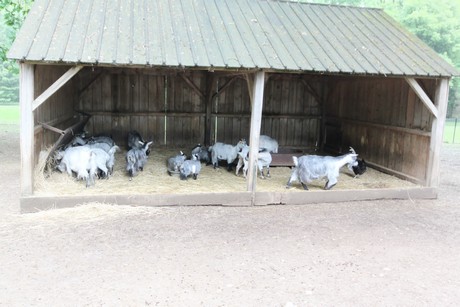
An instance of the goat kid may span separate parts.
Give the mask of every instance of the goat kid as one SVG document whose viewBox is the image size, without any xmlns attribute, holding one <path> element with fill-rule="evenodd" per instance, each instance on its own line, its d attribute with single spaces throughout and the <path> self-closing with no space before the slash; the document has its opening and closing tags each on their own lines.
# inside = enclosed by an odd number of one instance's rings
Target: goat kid
<svg viewBox="0 0 460 307">
<path fill-rule="evenodd" d="M 265 150 L 258 152 L 257 161 L 257 166 L 260 173 L 260 177 L 265 180 L 264 170 L 266 167 L 267 171 L 266 177 L 270 177 L 270 165 L 272 161 L 272 157 L 269 151 Z M 243 166 L 243 177 L 246 178 L 247 176 L 247 172 L 249 165 L 249 161 L 248 157 L 249 151 L 249 146 L 245 146 L 238 154 L 239 161 L 237 165 L 235 174 L 238 176 L 239 171 Z"/>
<path fill-rule="evenodd" d="M 136 176 L 139 171 L 143 171 L 144 165 L 146 164 L 147 160 L 147 151 L 149 150 L 149 146 L 154 142 L 149 142 L 144 144 L 145 145 L 141 148 L 133 148 L 128 151 L 126 155 L 126 169 L 130 178 L 131 181 L 134 176 Z"/>
<path fill-rule="evenodd" d="M 181 151 L 180 152 L 178 155 L 171 157 L 167 160 L 167 170 L 170 176 L 171 175 L 179 172 L 179 169 L 182 164 L 186 159 L 186 155 Z"/>
<path fill-rule="evenodd" d="M 192 176 L 195 181 L 201 170 L 201 163 L 197 154 L 193 154 L 191 160 L 186 160 L 181 164 L 179 169 L 180 173 L 180 178 L 181 180 L 185 180 L 190 176 Z"/>
</svg>

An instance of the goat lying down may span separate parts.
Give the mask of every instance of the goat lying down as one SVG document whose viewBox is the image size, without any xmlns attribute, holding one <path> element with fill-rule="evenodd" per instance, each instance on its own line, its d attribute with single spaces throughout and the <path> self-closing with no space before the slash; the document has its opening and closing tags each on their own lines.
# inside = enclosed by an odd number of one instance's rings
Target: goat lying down
<svg viewBox="0 0 460 307">
<path fill-rule="evenodd" d="M 293 181 L 300 181 L 304 189 L 308 190 L 307 184 L 314 180 L 326 177 L 327 179 L 324 189 L 328 190 L 337 184 L 340 170 L 344 165 L 348 164 L 348 166 L 356 164 L 357 154 L 352 152 L 338 157 L 327 156 L 305 155 L 298 158 L 294 156 L 293 161 L 295 166 L 287 183 L 286 188 L 290 188 Z"/>
</svg>

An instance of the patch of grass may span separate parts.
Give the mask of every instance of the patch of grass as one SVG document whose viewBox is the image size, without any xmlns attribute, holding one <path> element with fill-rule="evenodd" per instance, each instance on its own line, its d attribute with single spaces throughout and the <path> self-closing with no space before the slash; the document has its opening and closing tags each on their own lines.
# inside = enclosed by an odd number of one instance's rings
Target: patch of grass
<svg viewBox="0 0 460 307">
<path fill-rule="evenodd" d="M 460 120 L 455 121 L 455 119 L 447 119 L 445 124 L 444 131 L 444 137 L 443 139 L 445 143 L 454 143 L 459 144 L 460 142 Z"/>
<path fill-rule="evenodd" d="M 0 124 L 19 124 L 19 117 L 20 119 L 19 112 L 19 105 L 0 105 Z"/>
</svg>

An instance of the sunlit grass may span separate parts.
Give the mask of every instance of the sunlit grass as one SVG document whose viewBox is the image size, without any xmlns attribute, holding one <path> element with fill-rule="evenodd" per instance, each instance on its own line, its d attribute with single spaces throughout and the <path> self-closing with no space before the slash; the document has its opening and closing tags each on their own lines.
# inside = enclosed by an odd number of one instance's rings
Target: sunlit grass
<svg viewBox="0 0 460 307">
<path fill-rule="evenodd" d="M 19 105 L 0 105 L 0 124 L 19 124 Z"/>
<path fill-rule="evenodd" d="M 443 139 L 445 143 L 454 143 L 459 144 L 460 142 L 460 120 L 455 121 L 455 119 L 448 119 L 445 124 L 444 133 L 444 137 Z"/>
</svg>

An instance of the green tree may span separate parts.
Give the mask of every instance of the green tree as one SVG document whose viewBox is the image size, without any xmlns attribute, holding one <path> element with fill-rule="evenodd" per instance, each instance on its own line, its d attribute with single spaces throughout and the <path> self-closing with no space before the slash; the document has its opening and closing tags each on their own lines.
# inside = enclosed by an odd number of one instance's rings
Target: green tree
<svg viewBox="0 0 460 307">
<path fill-rule="evenodd" d="M 18 67 L 17 63 L 6 58 L 6 54 L 10 47 L 30 7 L 32 0 L 0 0 L 0 81 L 0 104 L 10 104 L 19 102 L 19 88 Z"/>
</svg>

